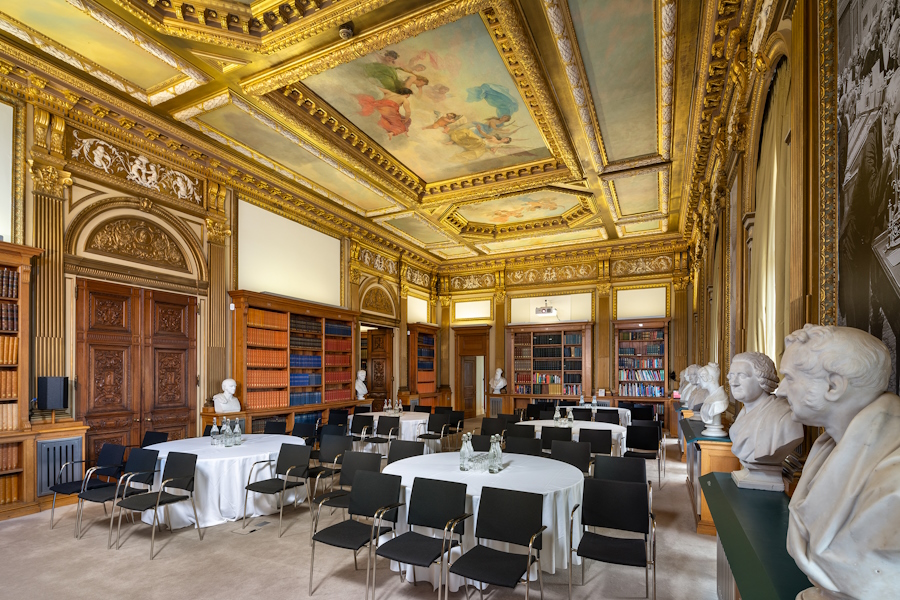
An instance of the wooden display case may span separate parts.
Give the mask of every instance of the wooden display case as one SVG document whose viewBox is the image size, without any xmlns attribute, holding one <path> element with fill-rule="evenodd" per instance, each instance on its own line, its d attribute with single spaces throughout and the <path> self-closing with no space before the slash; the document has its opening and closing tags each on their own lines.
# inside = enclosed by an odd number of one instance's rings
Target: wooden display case
<svg viewBox="0 0 900 600">
<path fill-rule="evenodd" d="M 427 405 L 436 405 L 438 396 L 437 388 L 436 367 L 439 359 L 438 354 L 438 326 L 418 323 L 408 325 L 408 354 L 409 366 L 408 371 L 410 395 L 418 395 L 420 404 Z"/>
<path fill-rule="evenodd" d="M 616 374 L 613 395 L 622 398 L 651 398 L 664 399 L 669 396 L 668 373 L 668 328 L 669 318 L 668 319 L 642 320 L 614 321 Z"/>
</svg>

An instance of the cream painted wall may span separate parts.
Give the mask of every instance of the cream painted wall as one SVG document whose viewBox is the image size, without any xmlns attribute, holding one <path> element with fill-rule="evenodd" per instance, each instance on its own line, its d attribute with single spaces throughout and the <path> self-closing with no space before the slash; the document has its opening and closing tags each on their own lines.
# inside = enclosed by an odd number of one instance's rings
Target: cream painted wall
<svg viewBox="0 0 900 600">
<path fill-rule="evenodd" d="M 411 295 L 407 299 L 407 323 L 428 323 L 428 301 Z"/>
<path fill-rule="evenodd" d="M 241 200 L 238 215 L 238 285 L 240 289 L 271 293 L 333 305 L 340 305 L 341 241 Z"/>
<path fill-rule="evenodd" d="M 588 292 L 575 294 L 526 298 L 511 298 L 509 324 L 535 323 L 550 324 L 562 321 L 591 321 L 592 294 Z M 545 305 L 545 301 L 551 306 L 557 309 L 557 317 L 540 317 L 535 314 L 535 309 Z"/>
<path fill-rule="evenodd" d="M 7 104 L 0 102 L 0 235 L 2 235 L 3 241 L 12 242 L 12 219 L 13 187 L 12 180 L 14 167 L 13 162 L 14 138 L 13 132 L 14 126 L 14 108 Z"/>
<path fill-rule="evenodd" d="M 471 301 L 456 301 L 453 303 L 454 313 L 454 320 L 486 319 L 485 320 L 491 319 L 492 304 L 492 300 L 475 300 Z"/>
<path fill-rule="evenodd" d="M 640 318 L 667 317 L 666 309 L 667 288 L 664 284 L 659 287 L 634 289 L 615 290 L 616 296 L 616 320 Z"/>
</svg>

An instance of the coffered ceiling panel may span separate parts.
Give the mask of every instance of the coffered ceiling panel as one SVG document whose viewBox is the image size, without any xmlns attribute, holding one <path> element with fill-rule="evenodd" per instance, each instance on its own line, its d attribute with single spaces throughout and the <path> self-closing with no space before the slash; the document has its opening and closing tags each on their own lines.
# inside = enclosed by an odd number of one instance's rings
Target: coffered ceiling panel
<svg viewBox="0 0 900 600">
<path fill-rule="evenodd" d="M 592 229 L 540 236 L 535 236 L 511 240 L 485 243 L 476 247 L 488 254 L 509 252 L 526 249 L 546 248 L 567 245 L 576 243 L 597 242 L 607 239 L 607 234 L 605 229 L 601 227 L 596 229 Z"/>
<path fill-rule="evenodd" d="M 652 172 L 631 177 L 624 177 L 616 179 L 611 182 L 618 205 L 616 210 L 620 216 L 631 216 L 643 213 L 654 212 L 660 210 L 659 195 L 659 176 Z"/>
<path fill-rule="evenodd" d="M 439 227 L 417 213 L 405 213 L 399 216 L 380 217 L 376 220 L 400 235 L 421 246 L 454 243 L 452 239 L 442 232 Z"/>
</svg>

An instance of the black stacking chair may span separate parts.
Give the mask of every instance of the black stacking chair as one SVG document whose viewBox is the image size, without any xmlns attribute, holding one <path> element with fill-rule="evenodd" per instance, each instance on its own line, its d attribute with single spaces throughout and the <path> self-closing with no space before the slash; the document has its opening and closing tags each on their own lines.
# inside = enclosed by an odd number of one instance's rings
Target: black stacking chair
<svg viewBox="0 0 900 600">
<path fill-rule="evenodd" d="M 122 510 L 141 512 L 148 510 L 154 510 L 154 520 L 151 528 L 151 541 L 150 556 L 152 561 L 154 557 L 153 551 L 159 514 L 159 507 L 190 499 L 193 508 L 195 524 L 202 542 L 202 531 L 199 526 L 193 494 L 197 455 L 177 452 L 171 452 L 167 455 L 161 483 L 158 490 L 129 496 L 118 502 L 119 510 L 118 518 L 116 548 L 119 548 L 119 536 L 121 525 Z M 168 493 L 165 488 L 187 491 L 186 495 Z M 168 517 L 168 510 L 166 510 L 166 521 L 171 533 L 171 522 Z"/>
<path fill-rule="evenodd" d="M 388 464 L 411 457 L 424 455 L 425 447 L 425 443 L 422 442 L 395 439 L 389 444 L 387 463 Z"/>
<path fill-rule="evenodd" d="M 658 480 L 661 486 L 661 468 L 664 461 L 664 453 L 663 449 L 660 429 L 656 427 L 652 427 L 631 425 L 627 427 L 626 434 L 626 443 L 627 449 L 623 457 L 640 458 L 646 460 L 656 460 L 658 468 Z"/>
<path fill-rule="evenodd" d="M 427 424 L 426 433 L 418 435 L 418 439 L 423 440 L 441 440 L 441 448 L 443 451 L 443 441 L 449 434 L 449 413 L 443 414 L 432 414 L 428 417 Z"/>
<path fill-rule="evenodd" d="M 343 409 L 330 409 L 328 416 L 328 425 L 336 425 L 346 429 L 347 426 L 349 414 L 347 410 Z"/>
<path fill-rule="evenodd" d="M 109 479 L 120 477 L 124 460 L 125 446 L 106 443 L 101 446 L 95 465 L 87 469 L 82 478 L 74 480 L 76 471 L 75 465 L 90 464 L 83 460 L 70 461 L 63 464 L 56 476 L 54 484 L 50 488 L 53 493 L 50 528 L 53 529 L 56 498 L 58 494 L 67 495 L 77 494 L 87 489 L 116 486 L 116 482 Z M 83 471 L 83 466 L 76 470 Z M 104 476 L 106 480 L 99 479 Z"/>
<path fill-rule="evenodd" d="M 416 477 L 414 480 L 407 515 L 408 531 L 378 547 L 376 555 L 398 562 L 402 573 L 402 565 L 428 567 L 437 562 L 439 567 L 438 599 L 444 580 L 444 557 L 453 547 L 461 546 L 465 519 L 472 515 L 465 513 L 467 484 Z M 416 526 L 444 532 L 441 538 L 434 537 L 414 531 Z M 375 599 L 375 573 L 378 563 L 373 561 L 372 568 L 372 598 Z M 455 533 L 459 539 L 452 539 Z M 415 582 L 415 573 L 413 569 L 413 579 Z"/>
<path fill-rule="evenodd" d="M 636 405 L 634 402 L 626 401 L 619 401 L 617 407 L 625 409 L 632 410 L 634 409 Z"/>
<path fill-rule="evenodd" d="M 633 425 L 635 420 L 655 420 L 655 411 L 654 407 L 650 406 L 637 405 L 631 409 L 632 423 Z"/>
<path fill-rule="evenodd" d="M 380 472 L 381 462 L 381 455 L 376 453 L 349 451 L 344 453 L 341 469 L 337 476 L 337 483 L 338 489 L 333 489 L 313 498 L 311 505 L 324 505 L 334 508 L 345 509 L 349 507 L 349 495 L 357 475 L 360 471 L 367 471 Z"/>
<path fill-rule="evenodd" d="M 591 443 L 583 441 L 576 442 L 572 441 L 553 440 L 551 448 L 551 453 L 550 458 L 567 463 L 579 469 L 584 473 L 589 473 L 591 466 Z"/>
<path fill-rule="evenodd" d="M 368 436 L 372 434 L 374 430 L 374 416 L 370 415 L 354 415 L 350 425 L 349 435 L 353 442 L 364 442 Z"/>
<path fill-rule="evenodd" d="M 536 456 L 543 456 L 541 449 L 541 440 L 535 438 L 513 437 L 509 437 L 506 442 L 505 452 L 512 454 L 518 454 Z"/>
<path fill-rule="evenodd" d="M 541 404 L 533 403 L 526 406 L 525 416 L 526 420 L 536 420 L 540 418 L 540 414 L 542 409 Z M 552 417 L 552 410 L 551 412 L 551 419 Z"/>
<path fill-rule="evenodd" d="M 372 404 L 366 405 L 358 405 L 353 407 L 353 414 L 355 415 L 363 413 L 372 412 Z"/>
<path fill-rule="evenodd" d="M 433 410 L 433 414 L 448 414 L 453 411 L 452 407 L 448 406 L 434 406 Z"/>
<path fill-rule="evenodd" d="M 531 439 L 535 438 L 535 429 L 534 425 L 530 425 L 518 423 L 506 428 L 507 440 L 512 437 L 530 438 Z"/>
<path fill-rule="evenodd" d="M 432 413 L 431 406 L 417 405 L 413 407 L 413 411 L 415 412 L 426 413 Z"/>
<path fill-rule="evenodd" d="M 482 420 L 480 433 L 485 436 L 496 435 L 505 435 L 506 426 L 503 420 L 499 418 L 485 418 Z"/>
<path fill-rule="evenodd" d="M 410 412 L 411 408 L 409 404 L 403 404 L 402 407 L 403 411 L 406 412 Z"/>
<path fill-rule="evenodd" d="M 449 572 L 467 579 L 514 589 L 525 575 L 526 600 L 529 595 L 530 584 L 527 574 L 532 564 L 536 561 L 542 598 L 543 586 L 540 556 L 543 532 L 546 528 L 542 523 L 543 498 L 541 494 L 484 487 L 481 495 L 475 534 L 476 545 L 450 565 Z M 528 549 L 527 555 L 501 551 L 482 545 L 482 540 L 490 540 L 524 546 Z"/>
<path fill-rule="evenodd" d="M 574 420 L 579 421 L 591 421 L 593 416 L 591 411 L 587 409 L 578 409 L 573 411 Z"/>
<path fill-rule="evenodd" d="M 590 444 L 590 451 L 592 455 L 611 455 L 612 451 L 612 432 L 609 430 L 601 430 L 582 428 L 579 433 L 579 442 L 586 442 Z"/>
<path fill-rule="evenodd" d="M 331 477 L 338 472 L 344 453 L 352 449 L 352 439 L 342 435 L 332 435 L 323 433 L 319 451 L 319 465 L 310 467 L 307 473 L 308 481 L 315 478 L 315 482 L 312 488 L 309 488 L 309 481 L 307 491 L 310 497 L 315 497 L 318 490 L 319 480 L 324 477 Z"/>
<path fill-rule="evenodd" d="M 461 445 L 460 443 L 464 427 L 465 416 L 463 411 L 450 411 L 448 414 L 448 434 L 457 437 L 457 444 L 453 447 L 457 448 Z"/>
<path fill-rule="evenodd" d="M 282 526 L 284 502 L 286 491 L 304 485 L 309 467 L 311 448 L 305 445 L 282 443 L 277 461 L 269 460 L 257 461 L 251 467 L 245 491 L 245 497 L 242 524 L 242 530 L 246 525 L 247 503 L 249 492 L 274 495 L 280 493 L 279 510 L 279 522 L 278 537 L 282 537 Z M 259 464 L 270 464 L 276 462 L 275 471 L 275 477 L 251 482 L 253 470 Z M 307 498 L 309 499 L 309 493 L 307 489 Z M 294 507 L 297 503 L 295 496 Z"/>
<path fill-rule="evenodd" d="M 304 422 L 295 422 L 291 434 L 292 436 L 300 438 L 304 440 L 305 444 L 311 448 L 315 445 L 317 431 L 315 423 L 303 421 Z"/>
<path fill-rule="evenodd" d="M 392 417 L 381 415 L 378 420 L 374 435 L 366 439 L 367 443 L 378 445 L 390 444 L 392 440 L 399 437 L 400 433 L 400 417 L 396 416 Z"/>
<path fill-rule="evenodd" d="M 546 411 L 542 410 L 539 414 L 539 419 L 542 420 L 553 420 L 555 412 L 556 411 Z"/>
<path fill-rule="evenodd" d="M 111 501 L 113 505 L 110 514 L 108 548 L 111 543 L 111 537 L 115 502 L 119 497 L 146 492 L 152 484 L 156 470 L 157 450 L 134 448 L 130 453 L 123 470 L 119 470 L 119 480 L 111 486 L 94 487 L 84 489 L 78 496 L 76 512 L 76 520 L 75 537 L 79 540 L 82 536 L 82 525 L 85 502 L 91 502 L 103 504 L 105 510 L 105 503 Z M 131 484 L 140 484 L 148 488 L 134 488 Z"/>
<path fill-rule="evenodd" d="M 266 420 L 264 427 L 264 434 L 286 435 L 286 422 L 284 421 Z"/>
<path fill-rule="evenodd" d="M 327 435 L 339 436 L 343 436 L 345 432 L 345 427 L 341 425 L 331 424 L 322 425 L 319 431 L 319 437 L 320 445 L 322 439 Z"/>
<path fill-rule="evenodd" d="M 558 402 L 558 406 L 561 407 L 572 407 L 577 405 L 577 402 L 574 400 L 559 400 Z"/>
<path fill-rule="evenodd" d="M 569 547 L 570 551 L 570 564 L 575 552 L 582 558 L 582 586 L 584 583 L 584 558 L 608 563 L 645 568 L 645 583 L 648 597 L 656 599 L 656 572 L 655 563 L 656 549 L 655 520 L 650 510 L 646 484 L 586 478 L 583 493 L 583 505 L 581 521 L 582 537 L 577 549 L 573 545 L 574 515 L 580 505 L 575 506 L 570 517 Z M 588 527 L 598 527 L 641 534 L 643 539 L 611 537 L 590 532 Z M 569 568 L 569 599 L 572 591 L 572 566 Z M 651 596 L 650 575 L 651 567 L 653 571 L 653 583 Z"/>
<path fill-rule="evenodd" d="M 666 432 L 663 421 L 656 420 L 632 419 L 631 425 L 635 426 L 639 426 L 654 427 L 659 429 L 660 439 L 663 441 L 665 441 L 667 437 Z"/>
<path fill-rule="evenodd" d="M 603 422 L 618 425 L 620 421 L 619 418 L 618 411 L 604 410 L 599 410 L 599 408 L 594 416 L 594 422 Z"/>
<path fill-rule="evenodd" d="M 166 442 L 170 433 L 166 432 L 146 431 L 143 437 L 140 448 L 144 448 L 153 445 Z"/>
<path fill-rule="evenodd" d="M 508 429 L 512 424 L 519 422 L 519 416 L 515 414 L 509 414 L 499 413 L 496 418 L 500 419 L 504 424 L 504 429 Z"/>
<path fill-rule="evenodd" d="M 593 478 L 636 483 L 648 483 L 646 472 L 646 463 L 643 459 L 633 458 L 605 456 L 595 456 Z"/>
<path fill-rule="evenodd" d="M 490 450 L 490 435 L 472 435 L 471 441 L 474 451 L 479 452 L 486 452 Z"/>
<path fill-rule="evenodd" d="M 368 546 L 366 590 L 369 585 L 369 569 L 372 558 L 372 545 L 377 548 L 379 536 L 393 531 L 398 515 L 397 508 L 404 504 L 399 501 L 402 477 L 375 472 L 362 471 L 357 473 L 353 488 L 350 494 L 348 511 L 351 517 L 366 518 L 373 520 L 371 524 L 352 518 L 341 521 L 320 531 L 317 528 L 319 520 L 318 516 L 322 508 L 320 504 L 313 524 L 310 563 L 309 596 L 313 594 L 313 581 L 315 546 L 317 542 L 336 547 L 353 551 L 355 568 L 357 564 L 357 553 L 363 546 Z"/>
<path fill-rule="evenodd" d="M 212 425 L 206 425 L 203 432 L 203 437 L 207 437 L 211 435 L 211 433 Z"/>
<path fill-rule="evenodd" d="M 572 429 L 568 427 L 554 427 L 544 426 L 541 430 L 541 434 L 540 438 L 542 443 L 542 449 L 549 455 L 554 440 L 571 441 L 572 437 Z"/>
</svg>

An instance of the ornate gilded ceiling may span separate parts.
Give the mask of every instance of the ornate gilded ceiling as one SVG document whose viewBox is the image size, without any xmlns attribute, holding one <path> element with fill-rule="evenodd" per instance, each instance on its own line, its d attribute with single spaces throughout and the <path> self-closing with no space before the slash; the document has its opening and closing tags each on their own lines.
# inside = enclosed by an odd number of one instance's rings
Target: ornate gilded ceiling
<svg viewBox="0 0 900 600">
<path fill-rule="evenodd" d="M 0 0 L 0 37 L 114 93 L 229 154 L 252 162 L 271 175 L 306 191 L 304 200 L 344 218 L 365 217 L 376 233 L 435 261 L 522 255 L 543 248 L 583 249 L 630 241 L 681 241 L 679 175 L 683 159 L 674 147 L 687 130 L 697 8 L 682 0 L 330 0 L 197 0 L 187 3 L 176 0 Z M 354 36 L 341 40 L 337 27 L 352 19 Z"/>
</svg>

